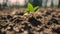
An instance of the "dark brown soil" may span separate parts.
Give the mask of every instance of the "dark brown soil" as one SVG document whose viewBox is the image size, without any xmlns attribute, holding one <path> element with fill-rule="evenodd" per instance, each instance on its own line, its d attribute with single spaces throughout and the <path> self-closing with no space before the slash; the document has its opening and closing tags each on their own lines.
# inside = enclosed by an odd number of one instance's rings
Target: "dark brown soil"
<svg viewBox="0 0 60 34">
<path fill-rule="evenodd" d="M 26 15 L 24 13 L 24 9 L 23 8 L 21 9 L 6 9 L 2 11 L 0 11 L 0 34 L 60 34 L 60 9 L 56 9 L 46 8 L 42 8 L 38 9 L 38 11 L 34 13 L 30 13 Z"/>
</svg>

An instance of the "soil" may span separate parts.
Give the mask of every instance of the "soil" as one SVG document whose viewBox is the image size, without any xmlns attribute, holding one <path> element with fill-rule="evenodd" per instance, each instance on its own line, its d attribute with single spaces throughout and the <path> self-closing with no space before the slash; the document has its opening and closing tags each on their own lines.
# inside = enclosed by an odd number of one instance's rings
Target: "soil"
<svg viewBox="0 0 60 34">
<path fill-rule="evenodd" d="M 54 9 L 50 8 L 40 8 L 34 13 L 24 14 L 24 12 L 25 8 L 18 9 L 12 8 L 13 9 L 8 9 L 0 10 L 0 34 L 60 34 L 60 9 L 57 9 L 53 8 Z"/>
</svg>

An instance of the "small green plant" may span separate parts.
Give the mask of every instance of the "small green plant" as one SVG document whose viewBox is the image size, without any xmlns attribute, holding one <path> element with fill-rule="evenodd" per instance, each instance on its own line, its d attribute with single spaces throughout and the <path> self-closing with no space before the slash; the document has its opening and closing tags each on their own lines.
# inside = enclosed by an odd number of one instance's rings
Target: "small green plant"
<svg viewBox="0 0 60 34">
<path fill-rule="evenodd" d="M 40 6 L 32 7 L 34 6 L 30 3 L 28 3 L 27 8 L 25 11 L 25 13 L 36 12 L 36 11 L 39 7 Z"/>
</svg>

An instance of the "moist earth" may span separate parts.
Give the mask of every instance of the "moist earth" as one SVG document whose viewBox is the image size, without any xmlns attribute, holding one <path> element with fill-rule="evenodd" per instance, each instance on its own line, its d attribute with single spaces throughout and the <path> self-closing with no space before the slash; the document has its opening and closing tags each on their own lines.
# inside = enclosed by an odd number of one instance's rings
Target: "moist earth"
<svg viewBox="0 0 60 34">
<path fill-rule="evenodd" d="M 50 8 L 40 8 L 34 13 L 30 13 L 25 15 L 24 12 L 25 9 L 24 8 L 20 9 L 16 9 L 15 8 L 11 9 L 5 9 L 0 11 L 0 34 L 60 34 L 60 9 Z"/>
</svg>

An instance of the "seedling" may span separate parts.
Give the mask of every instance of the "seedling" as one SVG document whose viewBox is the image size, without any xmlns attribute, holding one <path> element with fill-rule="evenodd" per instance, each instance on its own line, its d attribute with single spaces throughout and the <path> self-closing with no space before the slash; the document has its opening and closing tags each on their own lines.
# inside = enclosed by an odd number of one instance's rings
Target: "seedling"
<svg viewBox="0 0 60 34">
<path fill-rule="evenodd" d="M 28 3 L 27 8 L 25 11 L 25 13 L 36 12 L 39 7 L 40 6 L 32 7 L 34 6 L 30 3 Z"/>
</svg>

